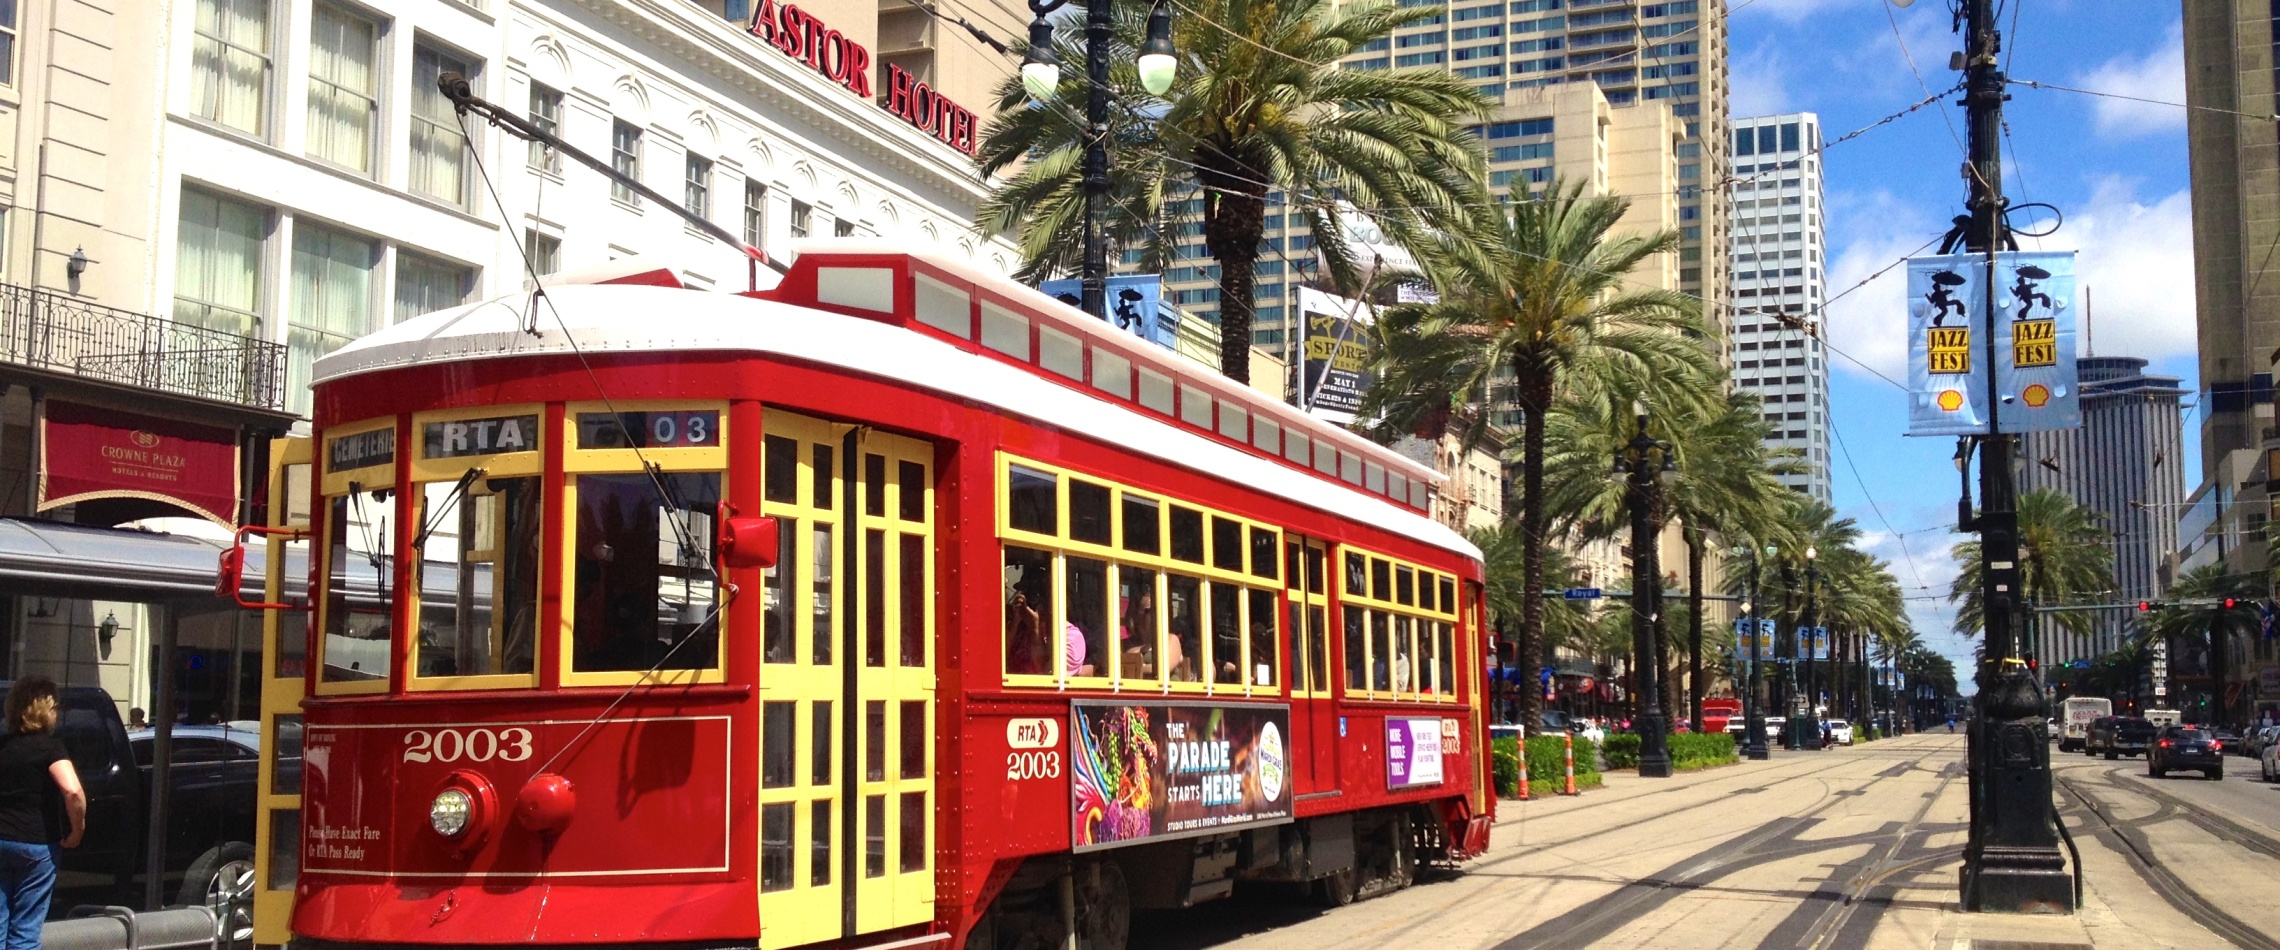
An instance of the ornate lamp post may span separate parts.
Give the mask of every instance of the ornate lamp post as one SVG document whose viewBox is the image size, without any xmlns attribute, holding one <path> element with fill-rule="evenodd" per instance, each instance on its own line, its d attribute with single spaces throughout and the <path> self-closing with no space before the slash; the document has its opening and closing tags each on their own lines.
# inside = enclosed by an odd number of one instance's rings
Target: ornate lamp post
<svg viewBox="0 0 2280 950">
<path fill-rule="evenodd" d="M 1082 185 L 1085 198 L 1084 249 L 1082 268 L 1082 307 L 1087 312 L 1106 320 L 1107 241 L 1103 221 L 1110 186 L 1107 131 L 1112 30 L 1111 0 L 1086 0 L 1087 78 L 1086 143 L 1082 169 Z M 1049 104 L 1059 93 L 1061 63 L 1052 47 L 1053 27 L 1045 18 L 1067 4 L 1070 0 L 1029 0 L 1034 19 L 1030 26 L 1029 49 L 1020 71 L 1024 88 L 1035 101 Z M 1159 97 L 1170 89 L 1178 64 L 1169 37 L 1169 11 L 1163 0 L 1157 0 L 1150 10 L 1145 41 L 1136 62 L 1144 89 Z"/>
<path fill-rule="evenodd" d="M 1640 698 L 1636 728 L 1642 739 L 1638 773 L 1644 777 L 1669 777 L 1673 771 L 1667 745 L 1667 724 L 1663 720 L 1659 699 L 1659 665 L 1654 621 L 1661 611 L 1662 587 L 1657 544 L 1650 528 L 1650 508 L 1659 498 L 1659 491 L 1677 475 L 1674 447 L 1647 434 L 1648 418 L 1643 400 L 1634 403 L 1638 434 L 1617 453 L 1615 472 L 1627 475 L 1626 503 L 1631 513 L 1633 592 L 1634 686 Z"/>
<path fill-rule="evenodd" d="M 1817 707 L 1818 693 L 1814 645 L 1808 639 L 1799 640 L 1799 663 L 1804 666 L 1805 689 L 1802 713 L 1793 719 L 1792 725 L 1797 731 L 1797 743 L 1799 747 L 1815 750 L 1821 749 Z M 1818 623 L 1817 602 L 1817 548 L 1809 545 L 1805 551 L 1806 560 L 1806 601 L 1799 627 L 1801 632 L 1812 628 Z"/>
<path fill-rule="evenodd" d="M 1746 554 L 1749 558 L 1748 600 L 1742 606 L 1748 628 L 1747 646 L 1742 642 L 1745 638 L 1737 637 L 1737 653 L 1746 649 L 1747 677 L 1742 691 L 1743 695 L 1745 728 L 1744 737 L 1744 755 L 1751 760 L 1764 760 L 1770 757 L 1765 738 L 1763 715 L 1757 699 L 1761 688 L 1760 637 L 1759 564 L 1758 549 L 1754 543 L 1734 548 L 1733 554 Z M 1769 545 L 1766 550 L 1769 557 L 1778 550 Z"/>
</svg>

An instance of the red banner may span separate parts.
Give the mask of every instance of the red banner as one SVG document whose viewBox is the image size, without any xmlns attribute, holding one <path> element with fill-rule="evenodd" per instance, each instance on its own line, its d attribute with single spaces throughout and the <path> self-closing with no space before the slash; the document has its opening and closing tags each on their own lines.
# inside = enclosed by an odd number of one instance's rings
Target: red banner
<svg viewBox="0 0 2280 950">
<path fill-rule="evenodd" d="M 235 523 L 240 460 L 235 430 L 158 418 L 123 411 L 48 400 L 42 422 L 39 511 L 92 498 L 135 498 L 167 502 L 226 526 Z"/>
</svg>

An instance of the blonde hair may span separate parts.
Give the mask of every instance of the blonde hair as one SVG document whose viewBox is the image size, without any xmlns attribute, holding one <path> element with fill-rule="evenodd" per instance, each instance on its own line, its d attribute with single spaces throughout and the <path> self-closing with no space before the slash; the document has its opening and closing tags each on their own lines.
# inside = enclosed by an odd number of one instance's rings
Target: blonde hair
<svg viewBox="0 0 2280 950">
<path fill-rule="evenodd" d="M 5 704 L 5 717 L 8 731 L 15 733 L 44 733 L 53 729 L 57 723 L 59 706 L 58 690 L 54 681 L 45 675 L 33 674 L 16 681 L 8 692 Z"/>
</svg>

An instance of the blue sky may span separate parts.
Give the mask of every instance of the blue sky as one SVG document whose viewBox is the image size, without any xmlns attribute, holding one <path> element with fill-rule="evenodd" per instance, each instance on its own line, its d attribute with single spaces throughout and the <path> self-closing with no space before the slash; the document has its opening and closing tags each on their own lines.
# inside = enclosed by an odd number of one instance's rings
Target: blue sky
<svg viewBox="0 0 2280 950">
<path fill-rule="evenodd" d="M 2066 225 L 2051 238 L 2021 240 L 2022 248 L 2078 249 L 2080 281 L 2093 291 L 2096 353 L 2140 356 L 2197 391 L 2188 177 L 2183 109 L 2073 93 L 2016 87 L 2007 106 L 2006 192 L 2013 202 L 2046 201 L 2063 210 Z M 1839 510 L 1860 523 L 1868 549 L 1892 563 L 1920 632 L 1968 678 L 1971 644 L 1949 632 L 1953 614 L 1944 596 L 1956 569 L 1950 556 L 1956 495 L 1952 439 L 1907 439 L 1904 393 L 1863 367 L 1903 380 L 1905 321 L 1898 269 L 1844 296 L 1829 308 L 1827 333 L 1832 353 L 1833 482 Z M 1943 0 L 1920 0 L 1904 10 L 1881 0 L 1728 0 L 1733 116 L 1742 117 L 1797 111 L 1818 112 L 1827 139 L 1861 128 L 1957 82 L 1947 58 L 1959 45 Z M 1943 231 L 1949 217 L 1961 211 L 1964 119 L 1953 97 L 1825 151 L 1830 295 L 1842 294 Z M 2009 0 L 2002 15 L 2011 77 L 2175 102 L 2184 99 L 2178 4 L 2104 0 Z M 2187 409 L 2187 460 L 2178 477 L 2197 481 L 2196 417 Z"/>
</svg>

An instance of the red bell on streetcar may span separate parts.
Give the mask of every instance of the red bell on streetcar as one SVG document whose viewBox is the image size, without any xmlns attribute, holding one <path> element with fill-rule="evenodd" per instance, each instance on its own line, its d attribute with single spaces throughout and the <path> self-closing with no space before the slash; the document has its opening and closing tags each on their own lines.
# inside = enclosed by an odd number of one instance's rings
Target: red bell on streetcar
<svg viewBox="0 0 2280 950">
<path fill-rule="evenodd" d="M 724 502 L 719 505 L 716 517 L 716 558 L 721 569 L 766 569 L 776 566 L 779 550 L 779 528 L 777 519 L 770 517 L 748 517 L 736 515 L 734 507 Z"/>
<path fill-rule="evenodd" d="M 543 833 L 558 831 L 566 825 L 575 809 L 576 797 L 574 788 L 568 779 L 556 773 L 544 772 L 532 776 L 522 787 L 516 797 L 515 814 L 518 823 L 528 830 Z"/>
</svg>

